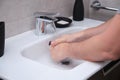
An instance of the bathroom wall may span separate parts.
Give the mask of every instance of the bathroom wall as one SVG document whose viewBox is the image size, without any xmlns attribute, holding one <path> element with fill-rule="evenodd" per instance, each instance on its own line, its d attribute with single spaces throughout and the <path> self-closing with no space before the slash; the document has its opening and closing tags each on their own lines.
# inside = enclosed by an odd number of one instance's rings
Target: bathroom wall
<svg viewBox="0 0 120 80">
<path fill-rule="evenodd" d="M 89 16 L 90 18 L 100 20 L 105 21 L 109 19 L 113 16 L 114 16 L 116 12 L 113 11 L 103 10 L 96 11 L 91 8 L 89 8 L 90 12 L 89 10 Z M 120 8 L 120 0 L 99 0 L 103 6 L 111 7 L 116 8 Z M 95 0 L 90 0 L 90 5 L 93 1 Z"/>
<path fill-rule="evenodd" d="M 63 16 L 67 16 L 67 17 L 72 15 L 72 13 L 74 2 L 76 0 L 0 0 L 0 21 L 5 21 L 6 23 L 6 38 L 13 36 L 17 34 L 22 33 L 24 32 L 32 29 L 35 28 L 35 19 L 33 15 L 33 13 L 37 11 L 52 12 L 58 12 Z M 86 11 L 85 15 L 88 16 L 88 8 L 89 0 L 84 0 L 86 10 L 85 8 L 85 12 Z"/>
</svg>

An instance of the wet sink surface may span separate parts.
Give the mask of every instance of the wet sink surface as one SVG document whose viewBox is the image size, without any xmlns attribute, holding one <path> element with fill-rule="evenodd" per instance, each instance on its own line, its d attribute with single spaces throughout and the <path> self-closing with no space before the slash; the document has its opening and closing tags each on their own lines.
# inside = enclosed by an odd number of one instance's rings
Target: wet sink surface
<svg viewBox="0 0 120 80">
<path fill-rule="evenodd" d="M 70 60 L 70 64 L 66 65 L 64 65 L 61 63 L 57 63 L 52 60 L 50 55 L 49 46 L 49 42 L 57 38 L 58 37 L 59 37 L 64 34 L 68 34 L 80 31 L 86 28 L 75 27 L 77 28 L 71 28 L 65 29 L 61 31 L 46 39 L 39 41 L 36 42 L 31 44 L 30 45 L 25 47 L 22 51 L 21 53 L 22 55 L 23 56 L 28 59 L 32 60 L 41 64 L 51 67 L 64 70 L 70 70 L 81 64 L 85 62 L 84 60 Z"/>
</svg>

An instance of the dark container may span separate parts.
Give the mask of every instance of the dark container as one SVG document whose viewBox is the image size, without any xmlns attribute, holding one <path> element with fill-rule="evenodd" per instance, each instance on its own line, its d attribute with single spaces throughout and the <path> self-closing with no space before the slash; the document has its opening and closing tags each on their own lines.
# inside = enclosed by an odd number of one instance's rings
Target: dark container
<svg viewBox="0 0 120 80">
<path fill-rule="evenodd" d="M 2 57 L 4 53 L 4 49 L 5 39 L 5 23 L 4 22 L 0 22 L 0 57 Z"/>
<path fill-rule="evenodd" d="M 84 20 L 84 7 L 83 0 L 75 0 L 75 2 L 73 12 L 73 20 L 77 21 L 81 21 Z"/>
</svg>

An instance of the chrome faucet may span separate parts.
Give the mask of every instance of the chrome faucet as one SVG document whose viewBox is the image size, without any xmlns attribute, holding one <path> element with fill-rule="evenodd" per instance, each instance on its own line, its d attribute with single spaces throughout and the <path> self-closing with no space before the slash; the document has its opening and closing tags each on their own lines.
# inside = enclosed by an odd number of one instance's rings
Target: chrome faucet
<svg viewBox="0 0 120 80">
<path fill-rule="evenodd" d="M 37 12 L 34 14 L 36 18 L 36 35 L 38 36 L 42 34 L 46 34 L 47 32 L 47 26 L 50 25 L 54 30 L 55 31 L 56 31 L 56 27 L 54 22 L 57 20 L 54 16 L 57 15 L 59 15 L 54 13 L 52 14 L 53 13 L 39 12 L 40 13 Z"/>
</svg>

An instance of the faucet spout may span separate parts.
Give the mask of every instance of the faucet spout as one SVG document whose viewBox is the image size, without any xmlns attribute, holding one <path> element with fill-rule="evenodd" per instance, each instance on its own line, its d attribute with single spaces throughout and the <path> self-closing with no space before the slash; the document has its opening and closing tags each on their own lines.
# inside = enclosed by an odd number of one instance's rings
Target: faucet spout
<svg viewBox="0 0 120 80">
<path fill-rule="evenodd" d="M 46 30 L 45 30 L 47 25 L 50 24 L 51 26 L 54 30 L 55 32 L 56 28 L 55 23 L 54 23 L 57 19 L 56 18 L 52 18 L 45 16 L 39 16 L 41 17 L 37 17 L 36 20 L 36 33 L 39 37 L 40 34 L 47 33 Z"/>
<path fill-rule="evenodd" d="M 54 30 L 55 32 L 56 28 L 55 23 L 54 23 L 57 19 L 54 17 L 59 15 L 59 13 L 55 13 L 41 12 L 35 12 L 34 15 L 36 19 L 36 35 L 38 36 L 42 34 L 47 33 L 47 30 L 46 29 L 49 24 L 51 25 L 51 26 Z"/>
</svg>

